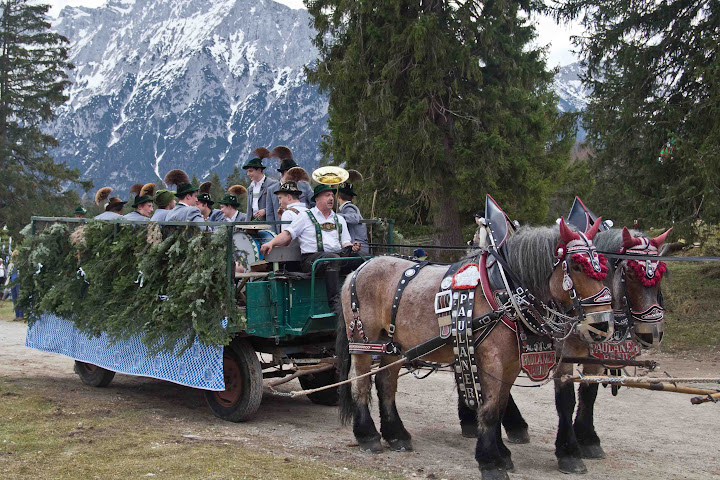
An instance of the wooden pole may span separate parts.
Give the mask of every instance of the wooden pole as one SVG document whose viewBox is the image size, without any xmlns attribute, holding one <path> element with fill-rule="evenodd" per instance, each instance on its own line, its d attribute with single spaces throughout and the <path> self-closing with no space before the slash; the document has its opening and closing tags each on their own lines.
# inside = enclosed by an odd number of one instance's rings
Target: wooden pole
<svg viewBox="0 0 720 480">
<path fill-rule="evenodd" d="M 572 378 L 571 380 L 576 383 L 599 383 L 622 386 L 624 387 L 644 389 L 658 391 L 664 391 L 668 392 L 689 394 L 696 395 L 711 395 L 720 394 L 717 390 L 704 389 L 684 386 L 678 386 L 667 383 L 662 383 L 658 382 L 652 383 L 628 382 L 623 383 L 610 381 L 604 381 L 606 382 L 592 380 L 589 382 L 580 378 Z"/>
<path fill-rule="evenodd" d="M 716 402 L 720 401 L 720 392 L 716 393 L 708 394 L 706 395 L 692 398 L 691 401 L 692 404 L 696 405 L 708 402 Z"/>
</svg>

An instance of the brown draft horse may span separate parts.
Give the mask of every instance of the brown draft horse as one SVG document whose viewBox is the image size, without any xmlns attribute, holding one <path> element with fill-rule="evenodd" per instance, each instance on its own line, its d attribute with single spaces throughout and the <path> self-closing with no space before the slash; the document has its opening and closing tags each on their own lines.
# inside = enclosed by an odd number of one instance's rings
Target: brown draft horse
<svg viewBox="0 0 720 480">
<path fill-rule="evenodd" d="M 625 228 L 599 232 L 593 241 L 600 251 L 612 252 L 646 254 L 649 262 L 623 259 L 608 262 L 609 269 L 605 284 L 611 289 L 616 320 L 616 340 L 623 341 L 628 333 L 627 328 L 618 330 L 618 317 L 626 317 L 632 338 L 645 348 L 657 346 L 662 339 L 663 325 L 663 310 L 661 290 L 661 279 L 667 268 L 663 262 L 652 262 L 652 255 L 656 255 L 671 229 L 656 238 L 649 238 L 640 232 Z M 599 384 L 581 384 L 578 388 L 578 410 L 573 424 L 572 417 L 575 406 L 575 395 L 572 383 L 556 383 L 556 406 L 559 418 L 556 449 L 560 470 L 566 473 L 585 473 L 587 469 L 582 459 L 604 459 L 605 454 L 594 426 L 594 406 L 599 388 Z M 502 422 L 511 443 L 529 443 L 528 427 L 511 395 Z M 562 354 L 566 356 L 583 357 L 588 355 L 587 346 L 575 341 L 566 344 Z M 591 375 L 602 374 L 603 365 L 583 365 L 583 373 Z M 572 365 L 561 365 L 560 374 L 571 374 Z"/>
<path fill-rule="evenodd" d="M 513 468 L 510 452 L 502 442 L 500 424 L 511 386 L 520 371 L 516 332 L 499 323 L 475 351 L 475 359 L 480 375 L 482 403 L 477 412 L 478 437 L 475 456 L 484 479 L 508 479 L 506 471 Z M 569 310 L 573 304 L 568 291 L 563 289 L 563 269 L 554 261 L 558 246 L 576 239 L 577 234 L 570 231 L 563 221 L 559 228 L 539 227 L 524 227 L 506 241 L 507 262 L 522 284 L 544 303 L 555 302 Z M 371 417 L 369 407 L 371 392 L 370 376 L 340 387 L 341 418 L 347 423 L 352 417 L 354 434 L 362 449 L 373 452 L 382 452 L 381 435 L 394 451 L 412 451 L 411 435 L 405 428 L 397 410 L 395 401 L 398 373 L 402 366 L 398 365 L 375 374 L 375 381 L 379 402 L 381 424 L 379 434 Z M 387 340 L 395 289 L 404 272 L 415 263 L 395 257 L 378 257 L 369 261 L 357 275 L 356 282 L 360 314 L 365 333 L 370 341 Z M 438 335 L 439 329 L 433 301 L 447 270 L 447 266 L 429 265 L 418 272 L 405 290 L 398 309 L 394 339 L 404 351 Z M 371 355 L 354 355 L 350 358 L 347 335 L 352 317 L 349 278 L 342 288 L 336 351 L 340 376 L 344 379 L 370 372 L 372 360 Z M 604 288 L 602 282 L 587 275 L 582 265 L 568 258 L 568 272 L 580 298 L 589 298 Z M 422 358 L 429 362 L 452 363 L 454 359 L 452 347 L 446 346 Z M 473 316 L 492 310 L 479 285 L 475 290 Z M 610 305 L 583 307 L 588 316 L 603 316 L 612 324 Z M 382 356 L 381 367 L 398 360 L 397 356 Z"/>
</svg>

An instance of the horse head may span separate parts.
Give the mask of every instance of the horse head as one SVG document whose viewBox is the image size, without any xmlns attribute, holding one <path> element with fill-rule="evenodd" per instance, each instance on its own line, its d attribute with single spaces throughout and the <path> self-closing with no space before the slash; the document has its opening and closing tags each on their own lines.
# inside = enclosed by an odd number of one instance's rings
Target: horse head
<svg viewBox="0 0 720 480">
<path fill-rule="evenodd" d="M 575 329 L 586 343 L 597 343 L 606 341 L 612 336 L 614 329 L 614 322 L 611 304 L 611 292 L 603 283 L 608 271 L 605 257 L 598 254 L 592 240 L 598 231 L 601 220 L 599 217 L 586 233 L 572 231 L 562 218 L 559 225 L 560 242 L 556 250 L 556 260 L 550 280 L 550 293 L 554 301 L 564 307 L 567 312 L 572 312 L 581 319 Z"/>
<path fill-rule="evenodd" d="M 619 305 L 616 305 L 616 314 L 625 315 L 630 321 L 630 331 L 633 339 L 645 347 L 657 347 L 662 340 L 664 328 L 664 312 L 661 289 L 661 281 L 667 269 L 666 264 L 651 257 L 657 256 L 660 247 L 667 237 L 672 228 L 655 238 L 650 238 L 640 235 L 636 236 L 625 227 L 622 231 L 622 246 L 620 253 L 648 256 L 641 259 L 624 259 L 618 262 L 617 273 L 613 279 L 613 291 L 619 292 Z"/>
</svg>

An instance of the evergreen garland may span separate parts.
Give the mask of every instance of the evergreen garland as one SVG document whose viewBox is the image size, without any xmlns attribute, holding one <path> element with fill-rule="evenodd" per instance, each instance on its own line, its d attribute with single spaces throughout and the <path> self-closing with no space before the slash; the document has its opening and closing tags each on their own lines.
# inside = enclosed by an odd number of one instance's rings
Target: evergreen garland
<svg viewBox="0 0 720 480">
<path fill-rule="evenodd" d="M 196 340 L 211 345 L 225 345 L 244 327 L 244 318 L 229 290 L 227 275 L 227 241 L 228 229 L 222 228 L 212 234 L 193 227 L 184 228 L 164 227 L 162 236 L 158 236 L 157 225 L 143 226 L 91 222 L 78 228 L 58 222 L 36 235 L 28 236 L 20 247 L 20 305 L 28 311 L 31 324 L 42 314 L 50 313 L 72 320 L 80 331 L 89 336 L 107 335 L 111 342 L 125 340 L 135 335 L 141 335 L 150 352 L 171 351 L 179 344 L 182 352 Z"/>
</svg>

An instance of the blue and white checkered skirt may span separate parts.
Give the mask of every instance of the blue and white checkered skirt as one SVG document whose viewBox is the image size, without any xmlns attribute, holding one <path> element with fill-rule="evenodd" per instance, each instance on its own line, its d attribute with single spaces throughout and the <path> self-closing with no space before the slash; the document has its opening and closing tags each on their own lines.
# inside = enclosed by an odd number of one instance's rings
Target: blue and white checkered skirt
<svg viewBox="0 0 720 480">
<path fill-rule="evenodd" d="M 61 354 L 76 360 L 99 366 L 108 370 L 131 375 L 143 376 L 165 380 L 182 385 L 206 390 L 221 391 L 225 389 L 223 373 L 223 347 L 206 345 L 196 342 L 179 356 L 175 355 L 181 349 L 177 345 L 174 352 L 150 356 L 139 335 L 127 340 L 110 344 L 105 335 L 95 338 L 88 338 L 77 329 L 72 321 L 46 313 L 28 329 L 25 346 L 46 352 Z"/>
</svg>

